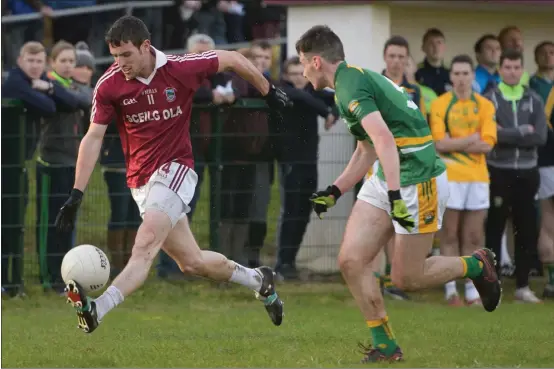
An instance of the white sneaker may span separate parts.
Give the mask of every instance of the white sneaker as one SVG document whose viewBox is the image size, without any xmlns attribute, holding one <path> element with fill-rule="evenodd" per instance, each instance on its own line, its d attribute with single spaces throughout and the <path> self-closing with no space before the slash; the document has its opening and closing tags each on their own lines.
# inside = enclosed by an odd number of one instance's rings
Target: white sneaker
<svg viewBox="0 0 554 369">
<path fill-rule="evenodd" d="M 542 300 L 539 299 L 531 289 L 527 286 L 527 287 L 516 289 L 515 294 L 515 299 L 518 301 L 526 303 L 542 303 Z"/>
</svg>

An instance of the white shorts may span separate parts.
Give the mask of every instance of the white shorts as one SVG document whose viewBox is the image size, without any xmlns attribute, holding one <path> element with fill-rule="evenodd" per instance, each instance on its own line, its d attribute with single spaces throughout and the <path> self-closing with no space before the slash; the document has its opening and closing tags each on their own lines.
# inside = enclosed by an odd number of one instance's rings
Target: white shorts
<svg viewBox="0 0 554 369">
<path fill-rule="evenodd" d="M 490 204 L 490 191 L 488 183 L 480 182 L 455 182 L 449 181 L 450 197 L 447 204 L 447 208 L 449 209 L 461 211 L 466 210 L 472 211 L 489 209 Z"/>
<path fill-rule="evenodd" d="M 449 190 L 446 172 L 426 182 L 408 186 L 401 188 L 401 195 L 406 203 L 409 212 L 415 220 L 415 226 L 410 233 L 395 221 L 392 222 L 396 233 L 407 234 L 434 233 L 441 229 L 443 216 L 449 196 Z M 358 194 L 357 198 L 390 213 L 391 207 L 388 197 L 388 188 L 386 182 L 382 180 L 376 175 L 372 175 L 363 185 Z"/>
<path fill-rule="evenodd" d="M 540 184 L 538 192 L 538 198 L 541 200 L 550 198 L 554 196 L 554 166 L 550 166 L 548 167 L 543 167 L 539 168 L 540 178 Z"/>
<path fill-rule="evenodd" d="M 164 212 L 170 218 L 173 228 L 190 210 L 189 204 L 195 192 L 198 177 L 195 171 L 182 164 L 171 162 L 163 165 L 152 174 L 147 184 L 140 187 L 131 189 L 131 193 L 138 207 L 141 217 L 144 217 L 145 210 L 152 208 Z"/>
</svg>

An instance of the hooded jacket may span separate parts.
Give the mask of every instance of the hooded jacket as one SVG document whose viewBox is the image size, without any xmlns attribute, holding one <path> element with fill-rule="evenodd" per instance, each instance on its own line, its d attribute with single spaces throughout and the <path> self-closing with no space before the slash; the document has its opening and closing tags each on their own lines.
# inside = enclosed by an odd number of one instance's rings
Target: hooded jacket
<svg viewBox="0 0 554 369">
<path fill-rule="evenodd" d="M 539 96 L 534 92 L 521 84 L 514 86 L 509 86 L 501 82 L 496 88 L 490 90 L 485 96 L 492 101 L 496 109 L 497 135 L 497 143 L 488 156 L 487 164 L 495 168 L 508 169 L 530 169 L 537 166 L 538 148 L 546 143 L 547 135 L 547 128 L 544 104 Z M 531 125 L 535 130 L 531 133 L 522 133 L 524 125 Z"/>
</svg>

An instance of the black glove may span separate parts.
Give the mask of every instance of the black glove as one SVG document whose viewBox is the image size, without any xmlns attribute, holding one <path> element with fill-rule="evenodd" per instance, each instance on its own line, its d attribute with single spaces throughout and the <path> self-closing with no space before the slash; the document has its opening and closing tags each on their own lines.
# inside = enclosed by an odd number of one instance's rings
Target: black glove
<svg viewBox="0 0 554 369">
<path fill-rule="evenodd" d="M 64 232 L 69 232 L 74 229 L 77 212 L 82 201 L 83 192 L 79 190 L 74 188 L 71 192 L 69 198 L 60 209 L 55 221 L 55 226 L 59 231 Z"/>
<path fill-rule="evenodd" d="M 272 109 L 276 110 L 280 110 L 286 108 L 292 107 L 293 105 L 292 101 L 291 101 L 286 93 L 282 90 L 276 87 L 272 84 L 270 84 L 270 88 L 268 93 L 265 97 L 266 102 L 268 106 Z"/>
<path fill-rule="evenodd" d="M 327 187 L 325 190 L 314 193 L 309 199 L 312 203 L 313 210 L 314 210 L 320 219 L 322 219 L 321 213 L 327 212 L 327 209 L 333 207 L 336 203 L 342 194 L 339 188 L 333 185 Z"/>
</svg>

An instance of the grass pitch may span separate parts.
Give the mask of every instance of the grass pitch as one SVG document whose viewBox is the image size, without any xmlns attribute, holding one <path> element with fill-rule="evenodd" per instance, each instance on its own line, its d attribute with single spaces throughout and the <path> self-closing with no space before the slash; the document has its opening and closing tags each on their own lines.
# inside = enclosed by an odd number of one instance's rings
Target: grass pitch
<svg viewBox="0 0 554 369">
<path fill-rule="evenodd" d="M 77 320 L 72 308 L 65 304 L 64 298 L 32 290 L 29 299 L 2 301 L 2 367 L 312 367 L 365 367 L 359 364 L 358 342 L 370 343 L 369 332 L 349 293 L 343 284 L 294 285 L 290 284 L 280 286 L 280 293 L 285 301 L 286 315 L 282 327 L 273 326 L 261 304 L 253 299 L 253 293 L 240 287 L 220 288 L 209 282 L 202 281 L 170 283 L 152 281 L 107 315 L 95 333 L 86 335 L 76 328 Z M 550 367 L 554 364 L 552 345 L 554 341 L 554 304 L 550 303 L 535 306 L 518 304 L 511 301 L 512 291 L 506 293 L 503 303 L 495 313 L 487 313 L 481 308 L 454 308 L 445 306 L 441 301 L 442 291 L 414 295 L 415 302 L 387 301 L 392 327 L 405 354 L 405 362 L 390 365 L 396 367 Z"/>
</svg>

